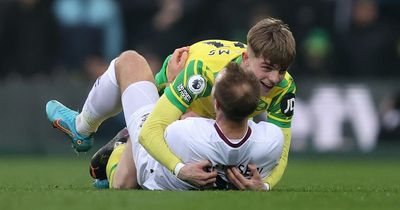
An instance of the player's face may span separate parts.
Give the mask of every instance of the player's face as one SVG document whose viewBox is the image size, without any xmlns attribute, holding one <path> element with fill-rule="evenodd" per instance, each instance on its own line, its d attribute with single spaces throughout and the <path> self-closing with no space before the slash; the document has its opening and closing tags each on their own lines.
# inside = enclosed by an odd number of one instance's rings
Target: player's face
<svg viewBox="0 0 400 210">
<path fill-rule="evenodd" d="M 261 57 L 258 57 L 258 58 L 253 55 L 251 51 L 249 51 L 243 55 L 243 60 L 244 68 L 248 70 L 251 70 L 259 80 L 260 82 L 260 92 L 262 96 L 266 96 L 274 86 L 278 85 L 284 78 L 286 71 L 281 71 L 279 65 L 270 63 L 269 59 L 265 59 Z"/>
</svg>

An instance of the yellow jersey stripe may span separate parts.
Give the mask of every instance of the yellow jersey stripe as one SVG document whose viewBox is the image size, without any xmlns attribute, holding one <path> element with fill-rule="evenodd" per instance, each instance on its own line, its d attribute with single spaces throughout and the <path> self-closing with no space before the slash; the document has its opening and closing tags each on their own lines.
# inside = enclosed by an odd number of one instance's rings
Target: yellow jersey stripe
<svg viewBox="0 0 400 210">
<path fill-rule="evenodd" d="M 268 115 L 268 118 L 272 118 L 270 119 L 284 123 L 287 123 L 291 121 L 292 120 L 288 120 L 280 118 L 275 117 L 271 115 Z"/>
<path fill-rule="evenodd" d="M 190 106 L 188 105 L 187 105 L 175 91 L 174 88 L 170 87 L 171 92 L 174 96 L 181 104 L 187 108 Z"/>
</svg>

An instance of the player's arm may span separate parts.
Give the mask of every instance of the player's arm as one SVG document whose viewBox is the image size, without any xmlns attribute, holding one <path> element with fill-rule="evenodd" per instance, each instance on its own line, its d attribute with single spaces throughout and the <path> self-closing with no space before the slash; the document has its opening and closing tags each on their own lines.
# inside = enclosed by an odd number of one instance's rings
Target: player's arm
<svg viewBox="0 0 400 210">
<path fill-rule="evenodd" d="M 282 177 L 287 165 L 289 153 L 291 138 L 291 129 L 289 128 L 282 128 L 282 130 L 284 137 L 284 143 L 280 160 L 279 161 L 277 166 L 272 170 L 270 175 L 263 179 L 263 182 L 271 189 L 279 182 Z"/>
<path fill-rule="evenodd" d="M 164 133 L 168 125 L 175 121 L 179 119 L 183 112 L 172 104 L 165 95 L 162 95 L 156 104 L 154 109 L 148 117 L 141 130 L 139 137 L 139 141 L 152 157 L 153 157 L 159 162 L 173 172 L 177 164 L 182 161 L 176 156 L 175 156 L 167 145 L 164 138 Z"/>
<path fill-rule="evenodd" d="M 166 95 L 163 95 L 159 100 L 143 126 L 140 133 L 139 138 L 140 142 L 150 155 L 163 165 L 179 178 L 196 186 L 204 186 L 215 182 L 217 174 L 216 171 L 209 172 L 205 172 L 203 168 L 211 166 L 210 162 L 206 160 L 194 163 L 184 165 L 179 158 L 172 153 L 164 138 L 164 132 L 169 124 L 178 119 L 183 112 L 181 111 L 168 101 Z"/>
<path fill-rule="evenodd" d="M 269 109 L 268 114 L 267 121 L 272 123 L 276 125 L 281 128 L 284 136 L 284 143 L 282 152 L 281 157 L 279 161 L 277 166 L 272 170 L 270 175 L 263 179 L 263 182 L 271 189 L 279 182 L 282 177 L 287 165 L 288 159 L 291 140 L 291 122 L 294 111 L 294 105 L 296 86 L 292 80 L 291 83 L 286 91 L 281 94 L 282 95 L 277 96 L 275 101 Z"/>
<path fill-rule="evenodd" d="M 184 165 L 176 155 L 172 153 L 165 140 L 164 135 L 167 126 L 179 118 L 187 109 L 192 101 L 196 98 L 202 97 L 205 94 L 210 92 L 211 87 L 206 88 L 207 83 L 201 76 L 200 80 L 203 79 L 202 85 L 199 90 L 204 90 L 194 94 L 188 87 L 188 83 L 193 75 L 197 75 L 196 78 L 200 77 L 202 69 L 202 61 L 190 61 L 187 67 L 184 71 L 181 71 L 175 80 L 165 91 L 165 92 L 157 102 L 153 110 L 144 124 L 139 135 L 139 141 L 151 156 L 180 178 L 193 184 L 199 186 L 208 184 L 214 180 L 216 173 L 203 172 L 204 163 L 195 163 Z"/>
</svg>

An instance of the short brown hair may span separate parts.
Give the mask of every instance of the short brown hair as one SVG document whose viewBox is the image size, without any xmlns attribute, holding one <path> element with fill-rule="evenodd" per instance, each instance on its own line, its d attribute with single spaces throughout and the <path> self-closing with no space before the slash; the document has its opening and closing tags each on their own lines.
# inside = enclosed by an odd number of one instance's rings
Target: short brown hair
<svg viewBox="0 0 400 210">
<path fill-rule="evenodd" d="M 262 56 L 265 59 L 269 59 L 272 64 L 278 64 L 282 70 L 287 70 L 293 61 L 296 55 L 295 42 L 294 38 L 287 24 L 284 24 L 282 20 L 271 18 L 267 18 L 260 21 L 250 29 L 247 35 L 247 41 L 249 46 L 254 53 L 256 57 Z"/>
<path fill-rule="evenodd" d="M 260 97 L 260 85 L 258 80 L 252 71 L 244 71 L 237 63 L 231 62 L 225 68 L 220 76 L 217 80 L 214 86 L 214 97 L 219 104 L 222 111 L 227 119 L 237 122 L 241 122 L 241 121 L 246 119 L 250 114 L 254 112 L 258 104 Z"/>
</svg>

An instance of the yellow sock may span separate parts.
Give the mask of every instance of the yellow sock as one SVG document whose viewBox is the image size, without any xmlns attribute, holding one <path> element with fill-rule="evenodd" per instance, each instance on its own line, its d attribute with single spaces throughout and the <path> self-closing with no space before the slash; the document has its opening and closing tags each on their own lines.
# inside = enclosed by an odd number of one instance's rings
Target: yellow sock
<svg viewBox="0 0 400 210">
<path fill-rule="evenodd" d="M 115 170 L 119 162 L 123 151 L 124 151 L 125 145 L 126 144 L 120 144 L 115 148 L 111 154 L 106 166 L 106 172 L 109 183 L 109 188 L 112 188 L 113 179 L 115 172 Z"/>
</svg>

